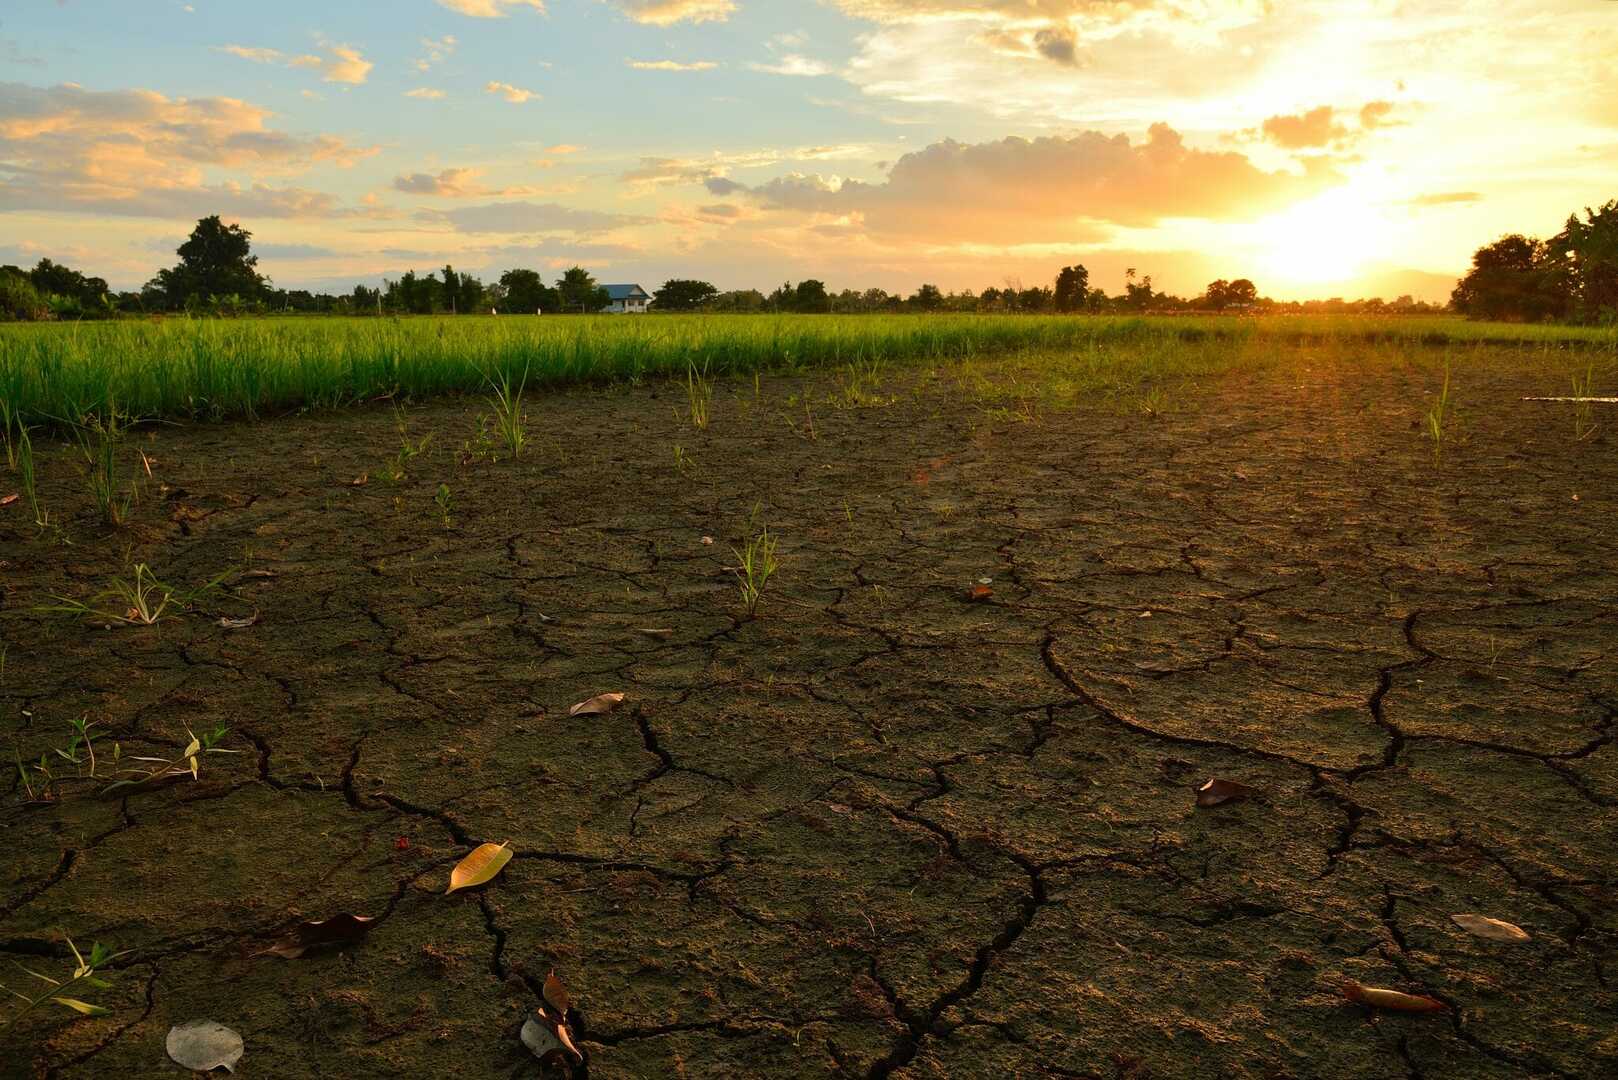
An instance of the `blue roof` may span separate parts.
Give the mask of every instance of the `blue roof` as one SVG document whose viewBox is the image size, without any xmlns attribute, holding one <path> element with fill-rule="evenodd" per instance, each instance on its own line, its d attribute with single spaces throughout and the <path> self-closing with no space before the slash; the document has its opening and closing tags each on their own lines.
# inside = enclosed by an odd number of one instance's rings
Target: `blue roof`
<svg viewBox="0 0 1618 1080">
<path fill-rule="evenodd" d="M 620 301 L 635 298 L 649 297 L 645 290 L 637 284 L 609 284 L 602 286 L 607 290 L 610 301 Z"/>
</svg>

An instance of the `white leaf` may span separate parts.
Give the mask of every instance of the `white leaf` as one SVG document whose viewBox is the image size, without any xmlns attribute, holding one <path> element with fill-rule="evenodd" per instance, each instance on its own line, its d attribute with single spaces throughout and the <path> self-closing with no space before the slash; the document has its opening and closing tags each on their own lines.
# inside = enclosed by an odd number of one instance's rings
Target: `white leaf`
<svg viewBox="0 0 1618 1080">
<path fill-rule="evenodd" d="M 244 1050 L 243 1040 L 238 1033 L 211 1020 L 197 1020 L 172 1027 L 166 1039 L 166 1048 L 170 1057 L 181 1066 L 195 1071 L 206 1072 L 222 1067 L 233 1073 L 235 1063 L 242 1057 Z"/>
</svg>

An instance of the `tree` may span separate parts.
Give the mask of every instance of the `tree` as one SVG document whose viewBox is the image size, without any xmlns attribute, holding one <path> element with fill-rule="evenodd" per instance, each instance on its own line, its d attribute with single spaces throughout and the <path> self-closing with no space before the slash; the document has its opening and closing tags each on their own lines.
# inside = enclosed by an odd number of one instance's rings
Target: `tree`
<svg viewBox="0 0 1618 1080">
<path fill-rule="evenodd" d="M 792 310 L 805 313 L 824 313 L 830 310 L 830 298 L 823 282 L 813 279 L 807 279 L 798 283 L 793 296 Z"/>
<path fill-rule="evenodd" d="M 597 284 L 593 276 L 581 267 L 575 266 L 566 271 L 557 282 L 557 290 L 559 294 L 559 305 L 562 310 L 595 313 L 607 307 L 610 301 L 607 290 Z"/>
<path fill-rule="evenodd" d="M 1221 311 L 1229 307 L 1247 307 L 1257 302 L 1257 287 L 1249 280 L 1244 278 L 1231 281 L 1220 279 L 1209 284 L 1205 292 L 1204 305 L 1214 310 Z"/>
<path fill-rule="evenodd" d="M 1073 266 L 1062 268 L 1057 275 L 1054 294 L 1054 306 L 1058 312 L 1074 312 L 1082 309 L 1087 301 L 1089 276 L 1086 268 L 1081 263 Z"/>
<path fill-rule="evenodd" d="M 717 288 L 706 281 L 683 279 L 671 279 L 653 293 L 652 309 L 660 311 L 695 311 L 718 296 Z"/>
<path fill-rule="evenodd" d="M 559 310 L 561 306 L 560 294 L 554 289 L 546 285 L 537 271 L 524 269 L 512 269 L 501 276 L 500 285 L 506 294 L 499 310 L 506 313 L 533 314 Z"/>
<path fill-rule="evenodd" d="M 1563 231 L 1546 243 L 1548 286 L 1566 294 L 1570 316 L 1581 322 L 1618 323 L 1618 199 L 1595 210 L 1585 209 L 1586 220 L 1581 222 L 1576 212 L 1570 216 Z"/>
<path fill-rule="evenodd" d="M 907 301 L 908 305 L 914 310 L 926 312 L 936 311 L 943 306 L 944 300 L 943 295 L 937 286 L 932 284 L 923 284 Z"/>
<path fill-rule="evenodd" d="M 1558 275 L 1552 265 L 1555 257 L 1542 241 L 1518 234 L 1510 234 L 1475 251 L 1469 271 L 1459 282 L 1452 293 L 1451 303 L 1459 311 L 1473 318 L 1539 321 L 1565 313 L 1567 301 L 1558 288 Z"/>
<path fill-rule="evenodd" d="M 268 291 L 266 279 L 256 271 L 257 257 L 251 254 L 251 233 L 237 225 L 225 225 L 217 214 L 200 220 L 188 239 L 176 251 L 182 261 L 172 269 L 160 271 L 152 285 L 162 294 L 170 308 L 184 308 L 194 296 L 206 302 L 207 297 L 236 295 L 248 301 L 262 300 Z"/>
<path fill-rule="evenodd" d="M 453 269 L 452 265 L 447 264 L 444 268 L 442 289 L 444 306 L 452 313 L 457 313 L 466 309 L 462 302 L 461 289 L 461 278 Z"/>
<path fill-rule="evenodd" d="M 1137 282 L 1135 268 L 1128 268 L 1126 272 L 1126 286 L 1122 304 L 1129 309 L 1138 311 L 1146 309 L 1154 298 L 1151 275 L 1147 275 Z"/>
</svg>

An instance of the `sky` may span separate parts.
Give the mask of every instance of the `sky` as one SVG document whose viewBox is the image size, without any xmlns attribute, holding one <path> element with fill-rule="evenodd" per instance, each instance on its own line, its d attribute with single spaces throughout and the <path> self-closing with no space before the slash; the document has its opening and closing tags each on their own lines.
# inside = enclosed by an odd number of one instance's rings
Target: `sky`
<svg viewBox="0 0 1618 1080">
<path fill-rule="evenodd" d="M 1059 267 L 1079 261 L 1112 294 L 1132 268 L 1168 292 L 1196 296 L 1212 278 L 1251 277 L 1265 296 L 1445 298 L 1475 248 L 1507 232 L 1554 234 L 1573 210 L 1618 197 L 1618 3 L 1611 0 L 395 0 L 277 0 L 8 0 L 0 14 L 0 263 L 55 259 L 133 289 L 167 264 L 197 218 L 216 213 L 251 230 L 262 268 L 280 287 L 336 290 L 450 264 L 488 279 L 516 266 L 555 275 L 577 262 L 605 281 L 657 286 L 670 277 L 698 277 L 730 290 L 819 277 L 833 289 L 1048 285 Z"/>
</svg>

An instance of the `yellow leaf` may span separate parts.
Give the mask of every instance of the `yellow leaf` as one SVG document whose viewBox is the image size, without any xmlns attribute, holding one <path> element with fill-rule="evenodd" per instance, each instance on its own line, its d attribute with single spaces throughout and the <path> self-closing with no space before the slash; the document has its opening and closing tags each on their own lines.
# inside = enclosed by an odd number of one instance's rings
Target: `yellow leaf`
<svg viewBox="0 0 1618 1080">
<path fill-rule="evenodd" d="M 1494 940 L 1518 943 L 1530 940 L 1530 936 L 1519 927 L 1511 923 L 1476 914 L 1457 914 L 1451 916 L 1452 920 L 1463 929 L 1475 935 Z"/>
<path fill-rule="evenodd" d="M 610 711 L 623 702 L 625 695 L 617 692 L 601 694 L 571 707 L 569 711 L 570 716 L 603 714 Z"/>
<path fill-rule="evenodd" d="M 503 843 L 499 845 L 485 843 L 470 853 L 453 869 L 446 894 L 461 889 L 485 884 L 497 875 L 513 856 L 513 852 Z"/>
<path fill-rule="evenodd" d="M 72 998 L 58 996 L 52 998 L 53 1001 L 70 1008 L 86 1016 L 107 1015 L 111 1010 Z"/>
</svg>

